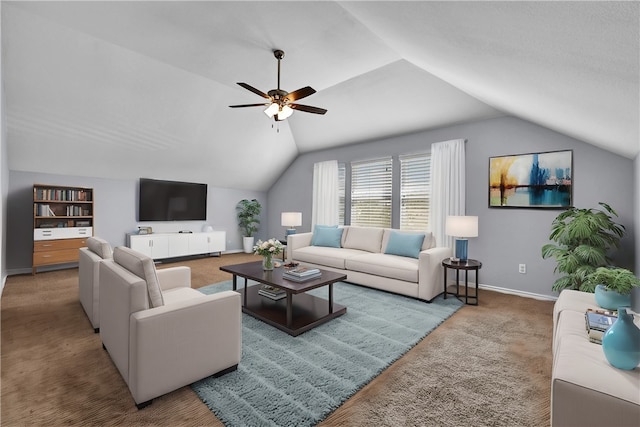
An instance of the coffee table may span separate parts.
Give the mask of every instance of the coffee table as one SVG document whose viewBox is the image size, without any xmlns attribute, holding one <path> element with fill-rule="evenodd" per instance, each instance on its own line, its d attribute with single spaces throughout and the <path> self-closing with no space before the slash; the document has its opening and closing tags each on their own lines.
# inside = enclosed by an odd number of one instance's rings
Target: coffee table
<svg viewBox="0 0 640 427">
<path fill-rule="evenodd" d="M 317 326 L 346 313 L 346 307 L 333 302 L 333 284 L 339 281 L 346 280 L 346 275 L 325 270 L 321 270 L 321 277 L 300 283 L 287 280 L 282 277 L 285 267 L 280 267 L 270 271 L 263 271 L 262 261 L 240 264 L 219 267 L 221 270 L 233 274 L 233 289 L 241 293 L 243 302 L 242 311 L 293 336 L 297 336 Z M 279 300 L 273 300 L 257 293 L 261 286 L 246 286 L 249 279 L 263 284 L 281 288 L 286 292 L 286 298 Z M 310 295 L 305 292 L 328 285 L 328 300 Z M 237 289 L 237 277 L 244 278 L 244 289 Z"/>
</svg>

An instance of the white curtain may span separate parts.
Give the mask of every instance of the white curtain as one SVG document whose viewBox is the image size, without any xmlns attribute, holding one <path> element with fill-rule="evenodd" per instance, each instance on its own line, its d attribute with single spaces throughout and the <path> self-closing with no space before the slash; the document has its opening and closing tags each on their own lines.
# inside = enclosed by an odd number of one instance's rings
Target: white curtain
<svg viewBox="0 0 640 427">
<path fill-rule="evenodd" d="M 453 247 L 453 237 L 445 235 L 445 224 L 447 215 L 465 215 L 465 140 L 461 139 L 431 144 L 431 198 L 430 221 L 431 229 L 437 242 L 438 246 Z"/>
<path fill-rule="evenodd" d="M 337 225 L 339 221 L 339 191 L 338 164 L 337 160 L 314 163 L 312 203 L 312 231 L 315 224 L 326 225 Z"/>
</svg>

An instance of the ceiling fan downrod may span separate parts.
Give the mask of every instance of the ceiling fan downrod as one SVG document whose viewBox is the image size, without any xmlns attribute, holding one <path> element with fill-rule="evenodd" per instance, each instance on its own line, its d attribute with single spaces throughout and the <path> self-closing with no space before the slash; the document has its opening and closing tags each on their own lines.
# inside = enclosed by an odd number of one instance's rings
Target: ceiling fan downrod
<svg viewBox="0 0 640 427">
<path fill-rule="evenodd" d="M 277 90 L 280 91 L 280 63 L 281 61 L 284 57 L 284 51 L 278 49 L 273 51 L 274 55 L 277 60 Z"/>
</svg>

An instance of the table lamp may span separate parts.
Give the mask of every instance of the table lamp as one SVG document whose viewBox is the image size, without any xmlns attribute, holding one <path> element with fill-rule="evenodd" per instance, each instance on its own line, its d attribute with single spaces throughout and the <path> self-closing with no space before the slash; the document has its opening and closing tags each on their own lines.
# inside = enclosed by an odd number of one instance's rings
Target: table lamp
<svg viewBox="0 0 640 427">
<path fill-rule="evenodd" d="M 468 249 L 468 237 L 478 237 L 478 216 L 448 216 L 446 220 L 445 231 L 447 235 L 455 237 L 455 257 L 451 257 L 453 261 L 465 261 L 469 258 L 467 257 Z"/>
<path fill-rule="evenodd" d="M 302 226 L 302 212 L 282 212 L 281 217 L 281 225 L 287 227 L 286 234 L 287 236 L 291 234 L 296 234 L 295 226 Z"/>
</svg>

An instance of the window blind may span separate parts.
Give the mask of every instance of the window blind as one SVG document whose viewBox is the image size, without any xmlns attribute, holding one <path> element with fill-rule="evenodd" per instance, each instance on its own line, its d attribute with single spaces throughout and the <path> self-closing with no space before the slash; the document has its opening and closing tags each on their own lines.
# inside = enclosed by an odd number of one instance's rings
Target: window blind
<svg viewBox="0 0 640 427">
<path fill-rule="evenodd" d="M 392 191 L 392 158 L 387 158 L 364 161 L 352 162 L 351 167 L 351 225 L 379 227 L 391 227 Z"/>
<path fill-rule="evenodd" d="M 430 154 L 415 154 L 411 155 L 403 155 L 399 156 L 400 164 L 400 228 L 402 230 L 422 231 L 429 230 L 430 186 Z"/>
<path fill-rule="evenodd" d="M 345 225 L 345 189 L 346 169 L 346 165 L 343 163 L 338 163 L 338 175 L 339 207 L 339 225 Z"/>
</svg>

